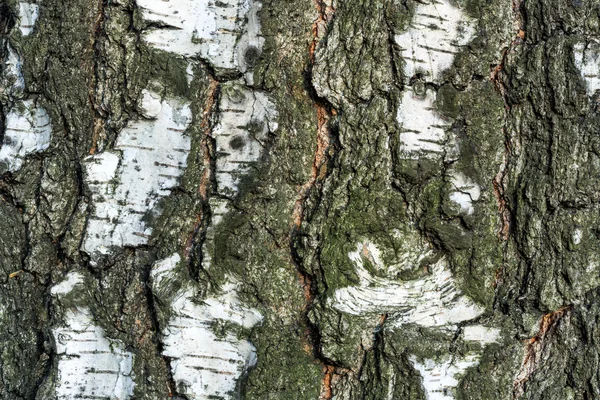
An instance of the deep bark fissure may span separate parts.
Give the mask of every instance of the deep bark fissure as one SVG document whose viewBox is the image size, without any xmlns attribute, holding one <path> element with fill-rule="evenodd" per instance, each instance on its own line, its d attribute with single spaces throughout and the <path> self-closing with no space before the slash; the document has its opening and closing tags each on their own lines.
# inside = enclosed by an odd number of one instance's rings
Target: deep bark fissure
<svg viewBox="0 0 600 400">
<path fill-rule="evenodd" d="M 114 398 L 150 400 L 166 396 L 191 400 L 198 396 L 243 399 L 381 400 L 385 398 L 538 399 L 594 399 L 599 386 L 596 344 L 598 289 L 597 147 L 600 16 L 595 3 L 509 0 L 486 1 L 308 0 L 227 0 L 212 2 L 143 0 L 45 1 L 32 3 L 0 0 L 0 151 L 12 146 L 3 142 L 32 138 L 31 149 L 9 154 L 18 166 L 0 178 L 0 300 L 0 398 L 45 400 L 78 393 L 86 394 L 99 371 L 86 369 L 93 357 L 65 349 L 87 334 L 130 387 L 115 385 Z M 46 116 L 52 127 L 48 148 L 36 141 Z M 89 234 L 103 247 L 95 254 L 85 246 Z M 91 174 L 116 164 L 119 174 Z M 77 359 L 83 372 L 66 374 Z M 153 135 L 168 132 L 159 144 Z M 78 331 L 76 317 L 87 327 Z"/>
<path fill-rule="evenodd" d="M 203 63 L 203 67 L 208 73 L 210 81 L 207 95 L 207 99 L 200 124 L 200 128 L 202 132 L 202 140 L 201 140 L 204 157 L 203 161 L 205 169 L 198 190 L 202 200 L 202 214 L 197 217 L 193 232 L 190 235 L 185 250 L 186 256 L 190 258 L 190 270 L 191 276 L 198 281 L 201 271 L 207 275 L 209 272 L 203 269 L 202 264 L 204 257 L 202 253 L 202 248 L 206 240 L 207 232 L 211 223 L 211 208 L 209 203 L 209 199 L 214 193 L 216 186 L 216 180 L 215 176 L 216 168 L 216 146 L 214 138 L 212 138 L 211 133 L 215 123 L 215 118 L 218 114 L 218 105 L 220 93 L 220 81 L 215 78 L 213 69 L 208 69 Z"/>
<path fill-rule="evenodd" d="M 497 235 L 504 241 L 508 240 L 511 229 L 511 220 L 513 217 L 510 208 L 510 203 L 505 194 L 505 178 L 508 172 L 511 159 L 512 136 L 508 129 L 508 121 L 510 117 L 512 107 L 505 81 L 510 78 L 505 73 L 505 67 L 509 54 L 516 52 L 519 47 L 524 45 L 525 40 L 523 0 L 513 0 L 513 13 L 515 20 L 517 30 L 516 35 L 509 45 L 503 50 L 500 62 L 491 72 L 490 79 L 494 84 L 496 89 L 503 99 L 505 111 L 503 127 L 504 147 L 503 161 L 497 174 L 492 181 L 495 196 L 497 200 L 499 212 L 501 216 L 501 228 Z"/>
<path fill-rule="evenodd" d="M 307 223 L 307 203 L 311 197 L 319 199 L 322 195 L 323 184 L 331 172 L 331 164 L 335 158 L 336 150 L 336 144 L 335 131 L 332 125 L 332 120 L 337 112 L 331 103 L 324 98 L 319 97 L 312 81 L 313 68 L 318 47 L 321 41 L 326 40 L 328 25 L 334 17 L 335 10 L 322 0 L 314 0 L 317 17 L 312 26 L 313 39 L 309 45 L 308 54 L 308 64 L 304 74 L 305 89 L 316 110 L 316 147 L 311 168 L 309 179 L 300 189 L 293 211 L 293 227 L 289 235 L 290 252 L 291 258 L 299 276 L 301 286 L 304 291 L 305 304 L 302 316 L 302 322 L 308 329 L 307 341 L 312 351 L 312 357 L 323 366 L 323 379 L 321 385 L 321 393 L 319 399 L 328 400 L 334 396 L 331 386 L 333 377 L 341 366 L 324 356 L 321 349 L 321 335 L 319 327 L 312 321 L 309 315 L 314 304 L 318 299 L 320 292 L 318 288 L 317 277 L 304 263 L 297 250 L 299 244 L 303 222 Z M 320 272 L 323 276 L 323 269 L 319 264 Z M 315 250 L 318 260 L 319 249 Z M 326 291 L 327 283 L 322 281 Z"/>
</svg>

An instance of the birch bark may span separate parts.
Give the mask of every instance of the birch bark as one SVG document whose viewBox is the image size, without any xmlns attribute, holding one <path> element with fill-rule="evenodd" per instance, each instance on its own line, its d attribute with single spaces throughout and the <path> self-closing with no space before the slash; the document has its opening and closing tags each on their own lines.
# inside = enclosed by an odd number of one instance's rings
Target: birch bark
<svg viewBox="0 0 600 400">
<path fill-rule="evenodd" d="M 440 399 L 600 399 L 598 324 L 600 316 L 600 236 L 598 232 L 600 17 L 598 1 L 414 0 L 38 0 L 27 2 L 0 0 L 0 398 L 12 400 L 127 399 L 316 399 L 321 400 Z"/>
</svg>

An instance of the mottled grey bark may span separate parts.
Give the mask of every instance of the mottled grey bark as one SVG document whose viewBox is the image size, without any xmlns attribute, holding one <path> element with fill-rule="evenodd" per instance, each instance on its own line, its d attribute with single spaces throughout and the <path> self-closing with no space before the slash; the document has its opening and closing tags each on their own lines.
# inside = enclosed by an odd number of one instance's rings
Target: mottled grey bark
<svg viewBox="0 0 600 400">
<path fill-rule="evenodd" d="M 33 0 L 28 3 L 0 0 L 0 378 L 1 399 L 481 399 L 600 399 L 600 283 L 599 176 L 600 5 L 594 1 L 524 0 L 250 0 Z"/>
</svg>

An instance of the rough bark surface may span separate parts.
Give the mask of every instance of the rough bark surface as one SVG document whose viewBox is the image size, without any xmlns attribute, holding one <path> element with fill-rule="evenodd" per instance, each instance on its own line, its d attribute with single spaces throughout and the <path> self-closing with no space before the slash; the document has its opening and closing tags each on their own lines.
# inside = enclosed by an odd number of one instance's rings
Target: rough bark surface
<svg viewBox="0 0 600 400">
<path fill-rule="evenodd" d="M 600 399 L 600 181 L 600 3 L 572 0 L 87 0 L 0 0 L 0 398 L 10 400 L 125 399 L 371 399 L 507 399 Z"/>
</svg>

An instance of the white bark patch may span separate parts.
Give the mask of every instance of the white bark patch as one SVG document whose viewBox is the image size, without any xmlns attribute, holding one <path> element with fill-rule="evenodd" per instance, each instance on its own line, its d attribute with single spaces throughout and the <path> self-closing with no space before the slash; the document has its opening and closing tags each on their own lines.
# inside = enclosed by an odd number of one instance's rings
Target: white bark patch
<svg viewBox="0 0 600 400">
<path fill-rule="evenodd" d="M 219 121 L 211 133 L 216 143 L 216 168 L 215 175 L 217 183 L 217 193 L 224 198 L 214 197 L 210 200 L 212 217 L 203 248 L 203 265 L 206 270 L 210 267 L 211 257 L 211 252 L 208 248 L 214 237 L 214 230 L 229 210 L 229 199 L 234 197 L 239 191 L 240 182 L 252 169 L 254 164 L 258 162 L 265 149 L 269 132 L 274 132 L 278 129 L 277 118 L 277 112 L 273 104 L 264 93 L 252 90 L 235 83 L 223 84 L 222 94 L 219 104 Z"/>
<path fill-rule="evenodd" d="M 600 88 L 600 77 L 599 73 L 600 67 L 600 45 L 595 42 L 590 42 L 586 45 L 585 43 L 576 43 L 573 48 L 575 64 L 586 84 L 587 93 L 590 97 Z"/>
<path fill-rule="evenodd" d="M 450 193 L 450 199 L 461 207 L 461 211 L 469 215 L 474 213 L 473 201 L 477 201 L 481 194 L 481 190 L 479 186 L 463 174 L 461 173 L 453 173 L 451 177 L 451 181 L 454 188 L 454 191 Z"/>
<path fill-rule="evenodd" d="M 583 233 L 581 229 L 578 228 L 573 231 L 572 238 L 574 244 L 577 245 L 581 242 L 583 235 Z"/>
<path fill-rule="evenodd" d="M 465 326 L 463 330 L 463 340 L 468 341 L 473 341 L 481 343 L 483 345 L 493 343 L 498 341 L 500 337 L 500 330 L 496 328 L 490 328 L 479 325 L 474 325 L 472 326 Z"/>
<path fill-rule="evenodd" d="M 354 262 L 360 282 L 358 286 L 337 289 L 331 302 L 332 307 L 340 311 L 356 316 L 390 314 L 390 326 L 400 327 L 406 324 L 412 324 L 448 332 L 458 331 L 457 324 L 471 320 L 483 314 L 484 309 L 459 292 L 444 258 L 431 266 L 431 274 L 423 278 L 411 281 L 399 281 L 373 276 L 363 264 L 367 260 L 375 270 L 383 270 L 385 266 L 382 261 L 380 252 L 374 244 L 367 241 L 358 245 L 357 251 L 349 253 L 349 258 Z M 462 358 L 454 358 L 450 355 L 443 355 L 438 361 L 426 359 L 422 362 L 412 355 L 410 359 L 423 378 L 423 386 L 429 400 L 453 399 L 452 389 L 458 384 L 458 379 L 467 369 L 478 362 L 481 352 L 473 352 Z M 463 326 L 462 341 L 478 342 L 483 346 L 499 340 L 500 330 L 479 325 Z"/>
<path fill-rule="evenodd" d="M 55 296 L 63 295 L 69 293 L 78 285 L 83 283 L 83 277 L 80 273 L 74 272 L 70 272 L 67 276 L 65 280 L 56 285 L 51 288 L 51 294 Z"/>
<path fill-rule="evenodd" d="M 262 316 L 255 310 L 243 306 L 237 297 L 235 284 L 228 284 L 223 287 L 223 295 L 199 301 L 193 288 L 184 288 L 175 297 L 170 305 L 173 313 L 168 325 L 162 329 L 164 350 L 163 354 L 171 359 L 171 370 L 180 392 L 192 399 L 233 398 L 239 380 L 256 362 L 256 350 L 250 342 L 230 333 L 218 337 L 210 327 L 219 320 L 239 325 L 245 328 L 250 328 L 262 321 Z M 161 285 L 169 285 L 169 279 L 180 260 L 180 256 L 176 254 L 171 257 L 156 263 L 151 272 L 153 290 L 160 291 Z"/>
<path fill-rule="evenodd" d="M 362 242 L 358 247 L 356 252 L 349 253 L 349 258 L 354 262 L 360 282 L 358 286 L 347 287 L 336 290 L 333 299 L 333 307 L 338 310 L 353 315 L 392 313 L 397 320 L 396 325 L 413 324 L 428 327 L 442 327 L 473 319 L 482 314 L 484 309 L 465 296 L 460 294 L 444 258 L 431 266 L 431 274 L 422 279 L 404 282 L 373 276 L 365 267 L 361 251 L 363 247 Z"/>
<path fill-rule="evenodd" d="M 402 55 L 405 62 L 404 68 L 405 82 L 409 83 L 413 77 L 418 76 L 422 85 L 427 82 L 440 83 L 443 71 L 451 67 L 457 52 L 470 41 L 474 33 L 471 20 L 459 9 L 446 0 L 431 0 L 418 3 L 410 29 L 394 38 L 402 50 Z M 431 89 L 422 89 L 419 95 L 414 94 L 416 86 L 414 85 L 404 92 L 402 102 L 398 110 L 397 119 L 402 127 L 401 139 L 402 143 L 401 148 L 409 158 L 417 158 L 421 156 L 432 156 L 443 152 L 448 122 L 435 111 L 436 93 Z"/>
<path fill-rule="evenodd" d="M 133 394 L 134 383 L 132 377 L 133 355 L 114 342 L 110 342 L 105 338 L 102 328 L 94 325 L 88 309 L 82 308 L 75 310 L 69 310 L 66 314 L 66 326 L 54 329 L 53 334 L 55 340 L 58 360 L 58 379 L 56 391 L 58 400 L 66 400 L 83 398 L 94 399 L 115 399 L 122 400 L 129 399 Z"/>
<path fill-rule="evenodd" d="M 442 356 L 436 360 L 428 359 L 419 360 L 413 354 L 409 358 L 415 369 L 421 374 L 423 387 L 424 388 L 427 400 L 445 400 L 454 399 L 453 389 L 457 386 L 461 377 L 466 373 L 467 369 L 478 364 L 481 357 L 481 351 L 479 352 L 471 352 L 463 356 L 458 357 L 448 354 Z M 482 346 L 499 341 L 500 335 L 500 330 L 495 328 L 489 328 L 479 325 L 465 326 L 462 333 L 462 339 L 465 341 L 472 341 L 479 342 Z"/>
<path fill-rule="evenodd" d="M 190 85 L 194 78 L 194 64 L 191 62 L 189 62 L 187 67 L 186 70 L 186 79 L 188 83 L 188 85 Z"/>
<path fill-rule="evenodd" d="M 129 352 L 124 351 L 120 343 L 106 339 L 103 329 L 93 324 L 92 316 L 87 308 L 68 309 L 65 314 L 65 325 L 53 329 L 53 335 L 56 345 L 58 364 L 56 395 L 59 400 L 67 400 L 84 398 L 91 399 L 106 399 L 125 400 L 133 397 L 134 382 L 132 378 L 133 355 Z M 57 296 L 69 293 L 74 287 L 82 282 L 82 276 L 76 273 L 70 273 L 65 281 L 51 289 L 52 295 Z"/>
<path fill-rule="evenodd" d="M 162 109 L 162 104 L 161 97 L 157 94 L 150 91 L 145 88 L 142 92 L 142 96 L 141 100 L 140 109 L 142 116 L 149 119 L 156 119 L 160 113 Z"/>
<path fill-rule="evenodd" d="M 25 89 L 25 83 L 24 78 L 22 72 L 22 66 L 21 59 L 19 55 L 11 46 L 7 46 L 8 50 L 8 56 L 4 63 L 5 65 L 5 75 L 11 82 L 12 80 L 11 92 L 13 95 L 21 92 Z"/>
<path fill-rule="evenodd" d="M 229 202 L 225 200 L 218 198 L 210 198 L 209 201 L 211 209 L 211 228 L 213 228 L 219 224 L 223 219 L 225 215 L 229 209 Z M 209 257 L 209 254 L 205 254 L 205 257 Z"/>
<path fill-rule="evenodd" d="M 154 120 L 140 120 L 123 129 L 119 135 L 114 149 L 120 151 L 100 153 L 86 158 L 86 181 L 91 191 L 94 210 L 88 222 L 83 248 L 93 258 L 101 254 L 107 254 L 112 246 L 136 246 L 145 244 L 152 233 L 152 228 L 146 225 L 143 217 L 149 213 L 160 199 L 170 194 L 185 169 L 191 142 L 184 132 L 191 122 L 191 112 L 188 104 L 174 99 L 161 101 L 159 111 L 154 102 L 158 95 L 145 92 L 142 104 L 148 115 L 156 113 Z"/>
<path fill-rule="evenodd" d="M 37 4 L 32 3 L 20 2 L 19 5 L 19 9 L 20 29 L 24 37 L 33 32 L 35 23 L 39 15 L 39 8 Z"/>
<path fill-rule="evenodd" d="M 260 50 L 265 39 L 259 36 L 260 27 L 257 16 L 260 5 L 251 0 L 223 0 L 218 2 L 209 0 L 136 0 L 144 19 L 164 25 L 148 29 L 143 36 L 149 45 L 162 50 L 175 53 L 186 57 L 199 56 L 211 63 L 215 68 L 236 69 L 245 72 L 247 65 L 245 61 L 247 51 L 252 48 Z M 248 27 L 244 27 L 244 21 L 248 21 Z"/>
<path fill-rule="evenodd" d="M 229 84 L 224 87 L 219 106 L 219 121 L 211 134 L 215 138 L 217 154 L 216 169 L 217 191 L 222 195 L 230 197 L 237 194 L 241 178 L 247 174 L 259 159 L 265 147 L 269 132 L 274 132 L 277 128 L 276 117 L 277 115 L 274 106 L 264 93 L 250 90 L 237 84 Z"/>
<path fill-rule="evenodd" d="M 415 368 L 421 374 L 427 400 L 448 400 L 454 398 L 452 390 L 458 385 L 460 376 L 470 367 L 476 365 L 478 361 L 478 357 L 473 355 L 469 355 L 459 358 L 455 358 L 448 356 L 441 361 L 437 361 L 426 359 L 419 361 L 416 357 L 412 356 L 409 358 Z"/>
<path fill-rule="evenodd" d="M 8 55 L 4 63 L 5 68 L 3 77 L 7 82 L 8 96 L 17 103 L 7 112 L 4 136 L 0 150 L 0 163 L 2 172 L 6 171 L 15 172 L 20 169 L 26 156 L 46 150 L 50 145 L 52 129 L 50 119 L 46 111 L 41 107 L 36 106 L 33 100 L 22 100 L 25 87 L 25 82 L 22 71 L 22 64 L 20 55 L 9 45 L 8 50 Z M 0 88 L 0 95 L 4 89 Z"/>
<path fill-rule="evenodd" d="M 438 82 L 442 72 L 451 67 L 456 53 L 471 40 L 474 33 L 471 22 L 460 9 L 454 6 L 448 0 L 430 0 L 417 3 L 414 20 L 407 31 L 395 37 L 396 42 L 402 49 L 402 56 L 405 62 L 404 72 L 407 79 L 421 73 L 428 82 Z"/>
<path fill-rule="evenodd" d="M 242 34 L 237 43 L 236 52 L 236 61 L 237 69 L 241 72 L 246 72 L 253 68 L 262 50 L 265 38 L 261 36 L 260 29 L 261 31 L 260 19 L 258 14 L 263 5 L 257 1 L 250 1 L 249 9 L 246 15 L 246 23 Z M 245 79 L 249 85 L 254 84 L 252 73 L 246 73 Z"/>
<path fill-rule="evenodd" d="M 22 102 L 22 107 L 18 106 L 13 108 L 6 117 L 6 123 L 5 134 L 0 152 L 0 163 L 4 164 L 8 171 L 14 172 L 21 168 L 24 158 L 28 155 L 42 151 L 48 148 L 50 144 L 51 134 L 51 125 L 49 116 L 43 108 L 35 106 L 34 102 L 30 100 L 26 100 Z"/>
<path fill-rule="evenodd" d="M 418 158 L 419 155 L 434 155 L 443 153 L 446 139 L 446 134 L 445 130 L 449 125 L 448 121 L 440 114 L 436 111 L 435 107 L 436 93 L 431 89 L 425 89 L 424 95 L 415 94 L 412 87 L 407 87 L 403 94 L 402 101 L 397 113 L 397 119 L 401 127 L 401 150 L 405 153 L 407 157 L 414 157 Z"/>
<path fill-rule="evenodd" d="M 436 111 L 436 91 L 426 87 L 427 83 L 441 83 L 443 72 L 452 66 L 455 56 L 471 39 L 474 33 L 472 23 L 459 8 L 454 7 L 448 0 L 428 0 L 417 4 L 414 20 L 408 30 L 394 39 L 401 48 L 404 61 L 404 74 L 407 84 L 415 77 L 420 81 L 405 90 L 396 118 L 401 126 L 401 148 L 406 158 L 417 159 L 421 157 L 452 157 L 458 150 L 457 144 L 446 132 L 450 122 Z M 360 280 L 359 287 L 336 290 L 336 300 L 347 308 L 353 308 L 355 313 L 375 313 L 379 310 L 400 313 L 399 325 L 410 323 L 438 329 L 457 330 L 456 324 L 474 319 L 483 313 L 484 309 L 459 292 L 446 262 L 443 258 L 431 267 L 431 274 L 421 279 L 408 282 L 392 281 L 371 276 L 363 266 L 359 256 L 350 254 L 350 258 L 354 260 Z M 453 390 L 467 369 L 478 362 L 481 354 L 477 353 L 458 358 L 443 354 L 438 360 L 409 358 L 421 375 L 427 399 L 432 400 L 454 399 Z M 461 173 L 453 173 L 450 178 L 454 189 L 450 194 L 450 200 L 458 204 L 463 213 L 470 214 L 474 212 L 473 202 L 479 199 L 481 192 L 479 186 Z M 482 346 L 498 340 L 500 331 L 479 325 L 464 326 L 462 333 L 463 340 L 479 342 Z M 339 292 L 346 295 L 342 298 L 337 297 Z"/>
</svg>

